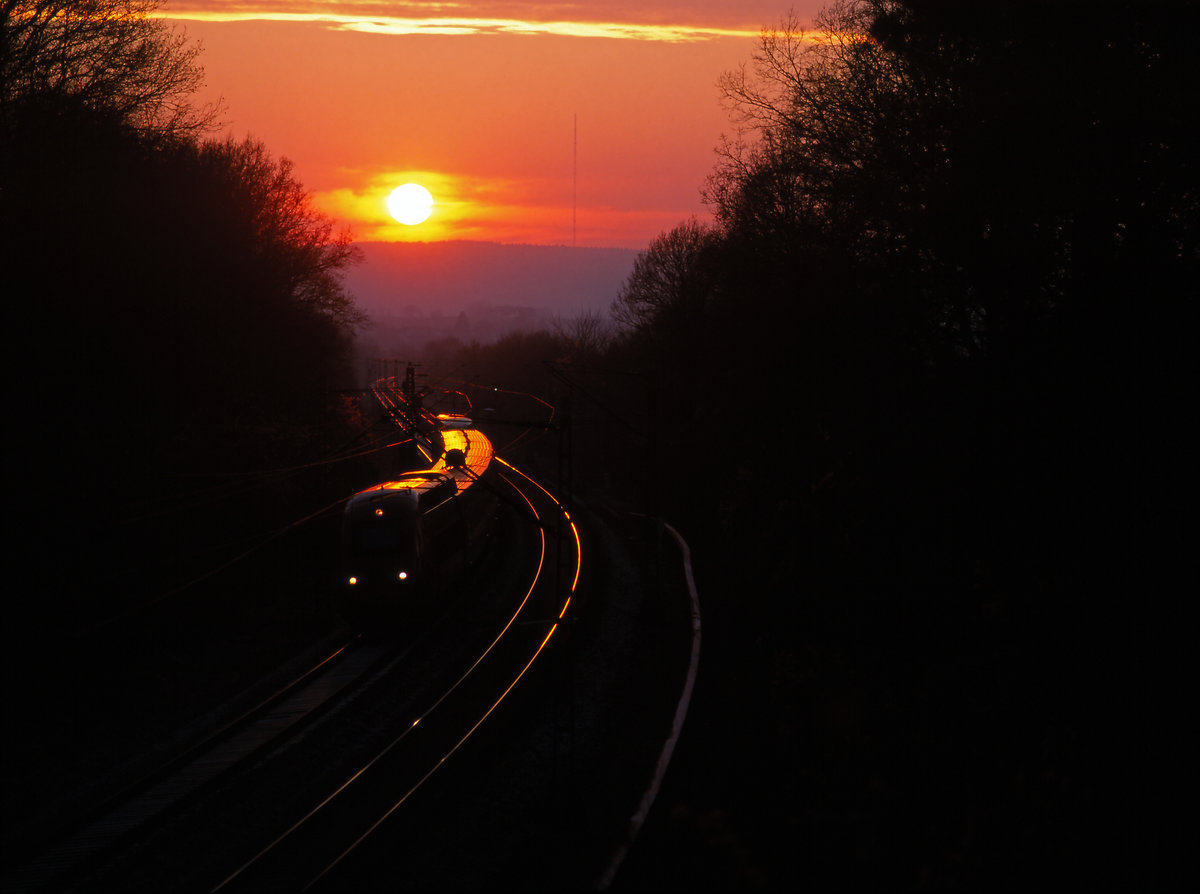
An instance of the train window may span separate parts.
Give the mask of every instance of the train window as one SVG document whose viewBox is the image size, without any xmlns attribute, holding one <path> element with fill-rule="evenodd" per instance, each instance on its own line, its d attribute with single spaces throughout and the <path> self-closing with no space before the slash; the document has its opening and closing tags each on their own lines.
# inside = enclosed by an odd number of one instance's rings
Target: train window
<svg viewBox="0 0 1200 894">
<path fill-rule="evenodd" d="M 385 552 L 393 550 L 397 547 L 399 539 L 399 533 L 395 526 L 377 523 L 360 525 L 355 532 L 355 546 L 358 552 L 365 553 Z"/>
</svg>

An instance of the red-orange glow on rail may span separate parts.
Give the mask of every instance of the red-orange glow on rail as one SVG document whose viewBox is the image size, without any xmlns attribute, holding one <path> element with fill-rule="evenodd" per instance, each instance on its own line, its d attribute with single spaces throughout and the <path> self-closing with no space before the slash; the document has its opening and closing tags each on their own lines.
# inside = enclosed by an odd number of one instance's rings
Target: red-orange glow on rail
<svg viewBox="0 0 1200 894">
<path fill-rule="evenodd" d="M 514 467 L 498 455 L 495 459 L 539 488 L 560 509 L 569 525 L 576 544 L 576 564 L 574 577 L 571 586 L 571 592 L 575 592 L 581 572 L 582 557 L 581 548 L 581 539 L 577 528 L 569 513 L 549 490 L 527 475 Z"/>
<path fill-rule="evenodd" d="M 564 509 L 564 515 L 568 522 L 575 541 L 577 559 L 574 577 L 570 588 L 572 593 L 575 591 L 581 574 L 582 554 L 581 540 L 578 529 L 568 513 Z"/>
</svg>

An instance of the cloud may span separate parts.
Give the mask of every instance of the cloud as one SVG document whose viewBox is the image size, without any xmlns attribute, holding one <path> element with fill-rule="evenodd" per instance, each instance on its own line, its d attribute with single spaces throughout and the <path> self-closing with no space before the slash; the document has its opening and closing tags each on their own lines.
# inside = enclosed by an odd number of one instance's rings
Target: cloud
<svg viewBox="0 0 1200 894">
<path fill-rule="evenodd" d="M 499 0 L 476 2 L 379 2 L 375 0 L 175 0 L 166 9 L 166 16 L 176 20 L 310 22 L 332 29 L 391 35 L 551 34 L 565 36 L 669 42 L 688 42 L 722 37 L 758 35 L 761 26 L 773 24 L 779 17 L 778 0 L 668 0 L 651 5 L 633 0 L 581 3 Z"/>
</svg>

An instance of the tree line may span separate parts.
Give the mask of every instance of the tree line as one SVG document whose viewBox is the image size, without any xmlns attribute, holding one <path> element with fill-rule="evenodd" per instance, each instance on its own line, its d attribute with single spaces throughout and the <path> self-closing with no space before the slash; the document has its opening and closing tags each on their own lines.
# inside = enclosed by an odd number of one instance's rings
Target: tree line
<svg viewBox="0 0 1200 894">
<path fill-rule="evenodd" d="M 222 109 L 194 98 L 203 78 L 198 46 L 155 13 L 159 0 L 6 0 L 0 4 L 0 264 L 8 315 L 10 410 L 19 422 L 9 469 L 31 515 L 27 533 L 39 544 L 54 530 L 62 502 L 89 506 L 89 515 L 104 520 L 66 551 L 99 567 L 116 568 L 174 549 L 203 526 L 188 521 L 217 475 L 285 467 L 306 461 L 347 435 L 350 418 L 332 392 L 355 382 L 351 369 L 354 332 L 363 317 L 343 286 L 342 274 L 358 257 L 350 235 L 317 210 L 288 162 L 254 139 L 214 138 Z M 226 512 L 225 524 L 211 526 L 230 541 L 255 512 L 201 509 L 198 514 Z M 180 526 L 177 540 L 159 544 L 161 531 Z"/>
<path fill-rule="evenodd" d="M 799 463 L 794 487 L 758 489 L 748 509 L 788 518 L 826 511 L 818 506 L 866 500 L 876 519 L 921 519 L 892 533 L 923 553 L 940 537 L 945 560 L 1027 580 L 1106 556 L 1136 577 L 1144 569 L 1138 550 L 1168 548 L 1172 527 L 1165 512 L 1183 458 L 1181 417 L 1189 327 L 1179 325 L 1195 291 L 1200 260 L 1195 59 L 1184 36 L 1197 19 L 1194 4 L 1104 3 L 1085 14 L 1077 4 L 1006 2 L 979 9 L 933 0 L 851 0 L 827 7 L 811 31 L 792 18 L 765 32 L 750 63 L 721 77 L 720 90 L 738 130 L 723 142 L 704 192 L 715 222 L 687 221 L 658 237 L 639 257 L 613 308 L 621 351 L 668 382 L 696 382 L 707 398 L 698 416 L 691 401 L 667 402 L 663 413 L 750 429 L 757 419 L 789 419 L 788 452 Z M 730 461 L 751 476 L 760 459 L 743 452 Z M 814 537 L 837 526 L 819 522 Z"/>
<path fill-rule="evenodd" d="M 692 539 L 705 618 L 704 671 L 683 760 L 695 761 L 667 835 L 691 837 L 688 865 L 674 865 L 658 880 L 690 878 L 698 891 L 810 882 L 837 888 L 1010 887 L 1031 882 L 1126 887 L 1153 875 L 1160 824 L 1142 806 L 1137 779 L 1153 765 L 1155 713 L 1175 682 L 1169 658 L 1183 564 L 1189 471 L 1189 308 L 1200 289 L 1200 117 L 1195 94 L 1200 59 L 1189 44 L 1200 19 L 1195 3 L 838 0 L 808 29 L 792 16 L 764 32 L 751 59 L 718 82 L 734 126 L 703 189 L 714 221 L 685 220 L 646 247 L 613 305 L 614 337 L 576 367 L 574 407 L 590 405 L 606 437 L 574 440 L 616 471 L 608 487 L 641 508 L 653 493 L 663 515 Z M 619 440 L 629 442 L 624 466 L 612 453 Z"/>
</svg>

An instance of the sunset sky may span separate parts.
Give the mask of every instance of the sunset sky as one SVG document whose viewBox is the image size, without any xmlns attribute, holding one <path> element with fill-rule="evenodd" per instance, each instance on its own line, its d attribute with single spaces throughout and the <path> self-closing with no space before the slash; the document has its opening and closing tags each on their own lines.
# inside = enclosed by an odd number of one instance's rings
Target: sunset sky
<svg viewBox="0 0 1200 894">
<path fill-rule="evenodd" d="M 358 240 L 399 241 L 479 240 L 521 244 L 638 247 L 691 215 L 707 216 L 699 195 L 721 133 L 732 130 L 715 85 L 721 73 L 749 60 L 762 27 L 777 25 L 789 8 L 788 0 L 607 0 L 600 2 L 410 2 L 267 0 L 169 0 L 161 10 L 202 47 L 207 80 L 202 99 L 224 98 L 226 130 L 236 137 L 252 136 L 295 163 L 295 172 L 325 213 L 349 225 Z M 426 222 L 410 227 L 392 220 L 385 201 L 393 188 L 411 180 L 434 194 L 434 211 Z M 802 21 L 811 21 L 823 0 L 800 0 L 789 5 Z"/>
</svg>

